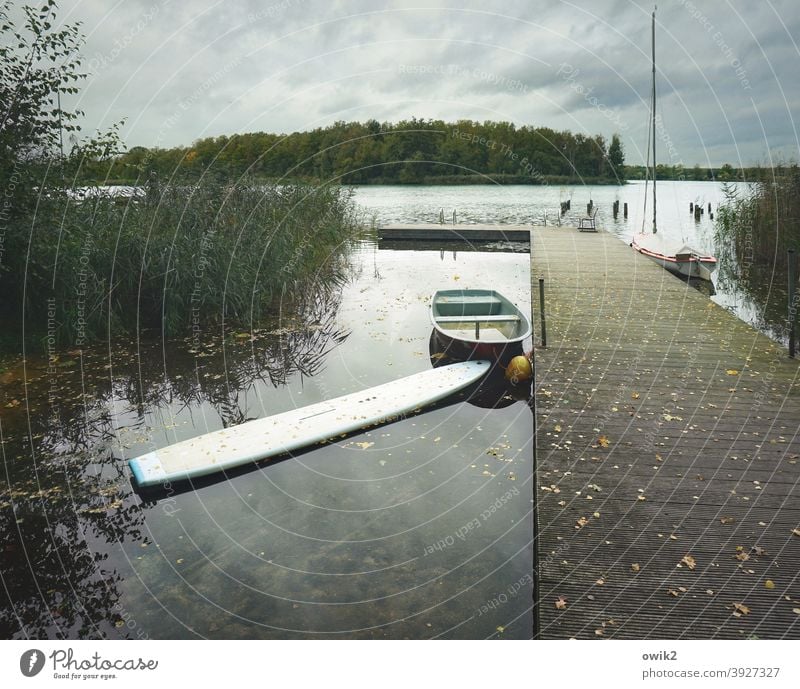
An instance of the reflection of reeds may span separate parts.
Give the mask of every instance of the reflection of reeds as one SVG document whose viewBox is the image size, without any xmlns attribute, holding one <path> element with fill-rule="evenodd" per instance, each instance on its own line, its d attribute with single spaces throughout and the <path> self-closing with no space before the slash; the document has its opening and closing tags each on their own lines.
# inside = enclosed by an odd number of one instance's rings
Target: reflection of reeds
<svg viewBox="0 0 800 689">
<path fill-rule="evenodd" d="M 151 185 L 143 194 L 124 199 L 97 192 L 78 201 L 62 194 L 43 197 L 31 226 L 10 229 L 7 239 L 7 256 L 16 258 L 2 278 L 4 321 L 21 327 L 23 317 L 27 331 L 41 333 L 54 325 L 56 339 L 62 344 L 77 343 L 146 327 L 160 329 L 166 336 L 181 336 L 200 324 L 254 324 L 270 313 L 287 285 L 304 282 L 332 264 L 337 265 L 350 240 L 356 236 L 358 224 L 348 192 L 336 187 L 269 186 L 241 183 L 231 186 L 210 182 L 193 185 Z M 47 320 L 49 297 L 56 319 Z"/>
<path fill-rule="evenodd" d="M 33 414 L 28 427 L 24 415 L 4 420 L 4 456 L 10 458 L 0 484 L 0 549 L 5 555 L 4 580 L 14 605 L 0 605 L 0 636 L 30 636 L 42 638 L 62 633 L 70 637 L 137 637 L 138 629 L 123 624 L 125 611 L 119 605 L 121 576 L 105 558 L 122 543 L 143 541 L 144 511 L 132 491 L 120 452 L 112 448 L 124 438 L 144 441 L 146 415 L 160 408 L 170 418 L 169 405 L 198 409 L 210 404 L 227 427 L 250 419 L 246 391 L 261 379 L 277 387 L 286 384 L 292 375 L 316 375 L 324 365 L 326 354 L 349 334 L 338 327 L 337 317 L 342 291 L 342 272 L 328 269 L 319 272 L 313 284 L 299 285 L 278 303 L 282 314 L 247 332 L 248 339 L 236 337 L 238 331 L 205 333 L 202 337 L 114 349 L 109 358 L 113 363 L 113 379 L 107 366 L 110 352 L 99 346 L 81 352 L 81 377 L 64 374 L 38 376 L 23 387 L 19 380 L 10 391 L 24 397 Z M 46 401 L 55 390 L 59 401 L 57 422 L 48 412 Z M 38 566 L 32 578 L 28 558 Z M 29 459 L 33 442 L 35 461 Z M 130 403 L 128 411 L 119 401 Z"/>
</svg>

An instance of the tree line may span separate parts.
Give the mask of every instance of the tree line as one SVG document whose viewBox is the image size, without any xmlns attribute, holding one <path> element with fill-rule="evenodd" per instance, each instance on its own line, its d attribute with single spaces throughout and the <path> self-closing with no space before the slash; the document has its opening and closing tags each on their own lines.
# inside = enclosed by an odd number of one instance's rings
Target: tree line
<svg viewBox="0 0 800 689">
<path fill-rule="evenodd" d="M 285 135 L 262 132 L 203 138 L 190 145 L 165 149 L 136 147 L 109 160 L 86 162 L 85 175 L 95 179 L 134 182 L 156 175 L 162 178 L 178 175 L 201 176 L 208 174 L 229 178 L 244 176 L 332 181 L 344 184 L 451 183 L 497 182 L 538 184 L 547 183 L 622 183 L 625 178 L 624 153 L 617 134 L 608 141 L 601 135 L 593 136 L 505 122 L 461 120 L 451 123 L 441 120 L 412 118 L 395 123 L 365 122 L 337 122 L 329 126 Z"/>
</svg>

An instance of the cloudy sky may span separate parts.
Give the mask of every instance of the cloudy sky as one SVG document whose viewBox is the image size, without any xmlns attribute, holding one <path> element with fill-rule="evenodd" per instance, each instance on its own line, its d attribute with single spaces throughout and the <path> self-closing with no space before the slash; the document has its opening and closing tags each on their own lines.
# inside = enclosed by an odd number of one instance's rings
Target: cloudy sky
<svg viewBox="0 0 800 689">
<path fill-rule="evenodd" d="M 288 132 L 323 126 L 338 120 L 425 118 L 497 120 L 591 133 L 621 133 L 628 162 L 641 162 L 646 143 L 650 80 L 650 4 L 637 0 L 471 2 L 271 0 L 61 0 L 61 21 L 81 21 L 86 38 L 84 65 L 91 74 L 76 105 L 86 112 L 85 129 L 103 128 L 125 117 L 123 137 L 128 146 L 186 146 L 197 138 L 252 131 Z M 659 161 L 688 165 L 769 163 L 771 156 L 798 159 L 798 128 L 793 117 L 800 111 L 800 16 L 796 0 L 660 0 L 657 16 L 658 112 L 663 122 Z"/>
</svg>

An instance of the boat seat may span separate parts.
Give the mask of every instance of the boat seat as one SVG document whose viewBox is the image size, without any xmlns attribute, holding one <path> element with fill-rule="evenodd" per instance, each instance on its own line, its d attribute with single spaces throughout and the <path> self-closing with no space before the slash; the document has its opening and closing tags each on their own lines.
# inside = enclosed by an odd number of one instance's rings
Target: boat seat
<svg viewBox="0 0 800 689">
<path fill-rule="evenodd" d="M 488 295 L 460 295 L 455 297 L 449 297 L 445 296 L 441 297 L 440 302 L 449 304 L 458 303 L 502 303 L 500 299 L 496 296 Z"/>
<path fill-rule="evenodd" d="M 520 320 L 519 316 L 513 315 L 465 315 L 461 316 L 440 316 L 436 317 L 436 321 L 441 323 L 476 322 L 517 322 Z"/>
</svg>

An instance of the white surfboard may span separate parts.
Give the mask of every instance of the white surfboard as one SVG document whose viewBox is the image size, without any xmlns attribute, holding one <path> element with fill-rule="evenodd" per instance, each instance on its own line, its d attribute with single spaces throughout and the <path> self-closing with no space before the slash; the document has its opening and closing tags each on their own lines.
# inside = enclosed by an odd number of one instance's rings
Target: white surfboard
<svg viewBox="0 0 800 689">
<path fill-rule="evenodd" d="M 148 487 L 206 475 L 255 461 L 276 456 L 373 425 L 392 421 L 403 415 L 439 401 L 477 381 L 489 371 L 489 361 L 467 361 L 429 370 L 358 392 L 206 434 L 171 445 L 130 460 L 129 465 L 139 487 Z"/>
</svg>

